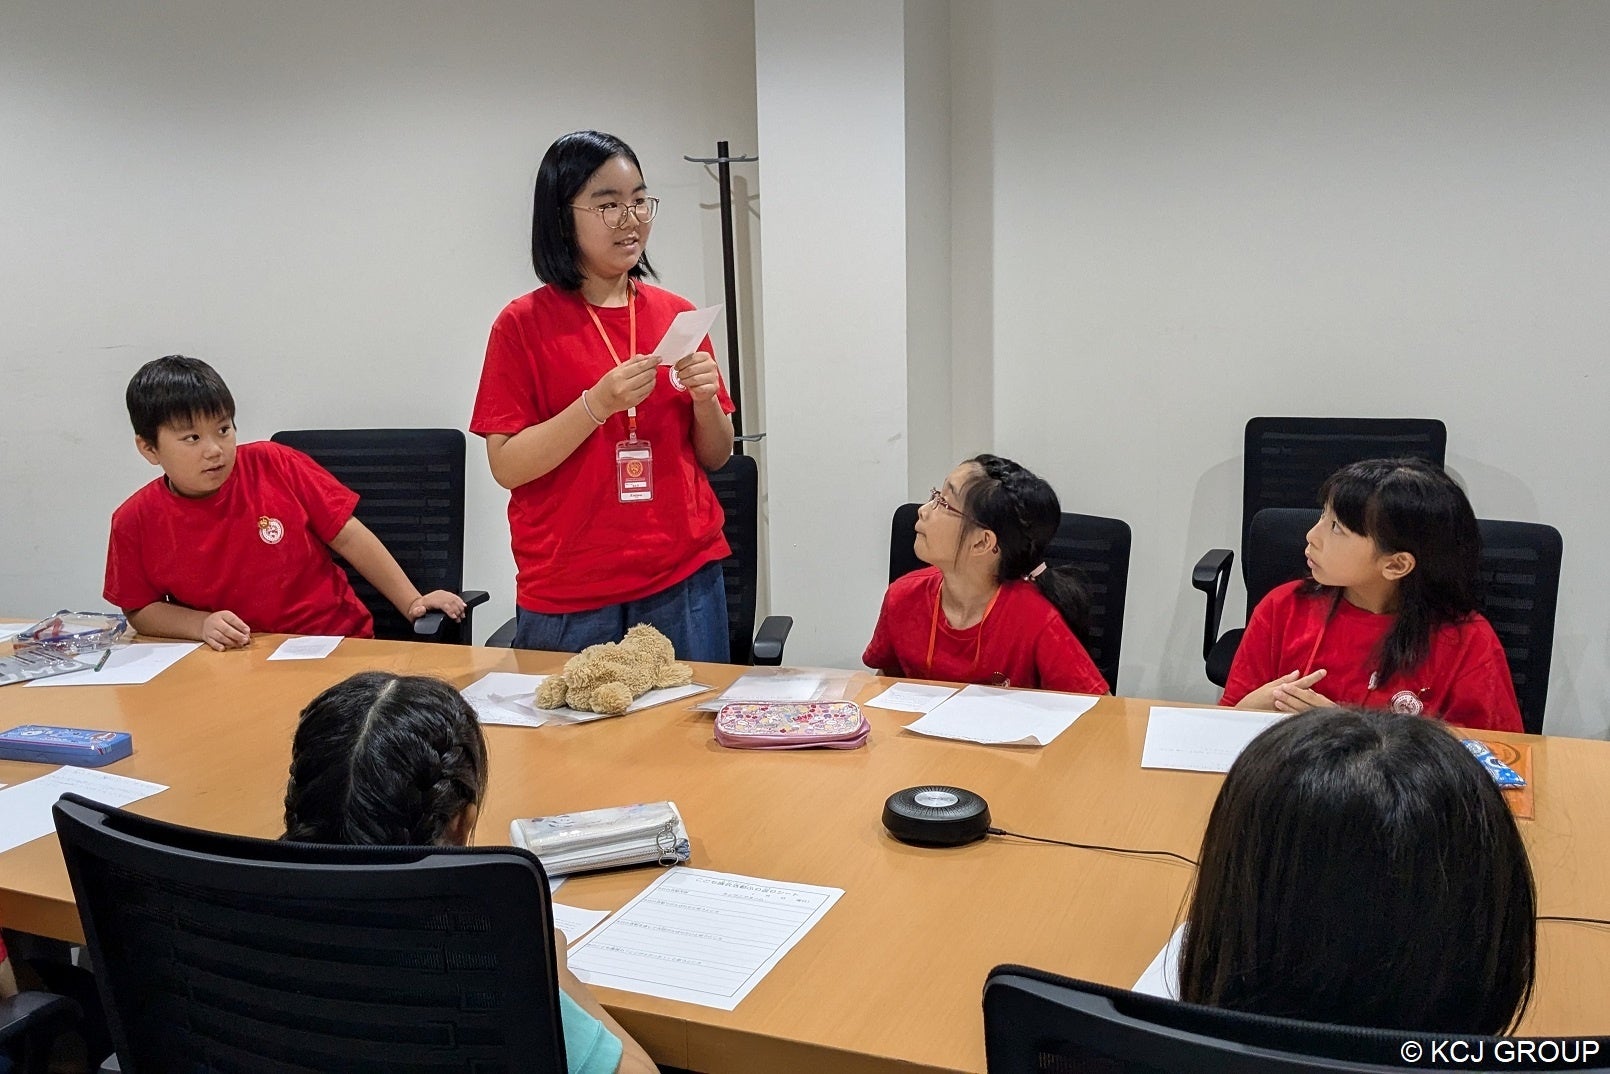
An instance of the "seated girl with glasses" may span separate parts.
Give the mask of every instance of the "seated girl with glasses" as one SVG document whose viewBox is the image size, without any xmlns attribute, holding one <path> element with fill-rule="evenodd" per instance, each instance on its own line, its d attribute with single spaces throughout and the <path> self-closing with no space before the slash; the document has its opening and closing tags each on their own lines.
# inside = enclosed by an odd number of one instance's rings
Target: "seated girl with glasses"
<svg viewBox="0 0 1610 1074">
<path fill-rule="evenodd" d="M 1207 823 L 1180 956 L 1178 995 L 1186 1002 L 1276 1017 L 1389 1030 L 1490 1035 L 1512 1030 L 1528 1003 L 1535 970 L 1535 894 L 1526 849 L 1507 803 L 1486 770 L 1440 722 L 1421 716 L 1351 708 L 1327 708 L 1292 716 L 1263 731 L 1241 753 L 1226 777 Z"/>
<path fill-rule="evenodd" d="M 290 774 L 285 801 L 285 840 L 326 844 L 392 846 L 464 846 L 470 842 L 487 784 L 487 749 L 477 716 L 454 688 L 435 678 L 363 671 L 323 691 L 302 711 L 293 741 Z M 642 1048 L 611 1017 L 565 964 L 566 941 L 557 930 L 554 935 L 564 1042 L 570 1074 L 643 1074 L 657 1069 Z"/>
<path fill-rule="evenodd" d="M 884 675 L 1100 694 L 1110 689 L 1080 640 L 1086 629 L 1090 603 L 1076 571 L 1069 568 L 1048 568 L 1042 559 L 1061 521 L 1061 506 L 1050 484 L 1011 460 L 984 453 L 957 466 L 918 512 L 914 550 L 917 557 L 932 566 L 907 574 L 890 585 L 863 661 Z"/>
</svg>

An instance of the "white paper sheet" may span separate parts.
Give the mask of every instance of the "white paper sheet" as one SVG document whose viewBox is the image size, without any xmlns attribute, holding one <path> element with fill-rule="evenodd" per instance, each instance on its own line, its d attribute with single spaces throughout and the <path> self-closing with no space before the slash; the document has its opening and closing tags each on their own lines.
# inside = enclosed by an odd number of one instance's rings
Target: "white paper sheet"
<svg viewBox="0 0 1610 1074">
<path fill-rule="evenodd" d="M 1283 718 L 1283 714 L 1212 708 L 1194 709 L 1154 706 L 1150 710 L 1141 763 L 1141 767 L 1208 772 L 1227 772 L 1239 754 L 1256 735 Z"/>
<path fill-rule="evenodd" d="M 773 881 L 677 866 L 662 873 L 651 885 L 571 950 L 568 961 L 571 970 L 584 982 L 731 1011 L 843 895 L 842 889 Z"/>
<path fill-rule="evenodd" d="M 554 924 L 565 936 L 567 944 L 573 944 L 600 922 L 609 916 L 609 911 L 585 909 L 558 903 L 551 903 Z"/>
<path fill-rule="evenodd" d="M 987 744 L 1046 746 L 1100 700 L 1095 696 L 969 685 L 924 716 L 905 726 L 907 730 L 931 736 Z"/>
<path fill-rule="evenodd" d="M 1131 990 L 1146 995 L 1177 1000 L 1179 996 L 1179 963 L 1186 926 L 1182 924 L 1173 933 L 1163 948 L 1147 967 Z"/>
<path fill-rule="evenodd" d="M 50 809 L 63 793 L 71 791 L 107 805 L 121 807 L 165 790 L 167 786 L 91 769 L 64 766 L 48 774 L 0 791 L 0 853 L 54 832 Z"/>
<path fill-rule="evenodd" d="M 905 712 L 928 713 L 957 692 L 957 688 L 906 683 L 901 682 L 893 685 L 866 703 L 866 706 Z"/>
<path fill-rule="evenodd" d="M 714 712 L 729 702 L 750 701 L 797 702 L 853 698 L 858 691 L 860 680 L 871 681 L 868 673 L 825 668 L 779 667 L 757 667 L 743 674 L 718 696 L 695 705 L 696 709 Z"/>
<path fill-rule="evenodd" d="M 685 356 L 695 353 L 724 307 L 721 303 L 712 306 L 681 312 L 673 320 L 659 343 L 648 353 L 658 356 L 660 365 L 673 365 Z"/>
<path fill-rule="evenodd" d="M 491 672 L 462 690 L 461 694 L 476 712 L 482 724 L 535 727 L 550 724 L 580 723 L 609 717 L 604 715 L 567 708 L 548 710 L 537 708 L 534 703 L 536 689 L 548 676 L 507 672 Z M 686 686 L 647 691 L 628 706 L 627 715 L 710 690 L 708 685 L 692 683 Z"/>
<path fill-rule="evenodd" d="M 79 659 L 86 665 L 86 671 L 66 674 L 31 681 L 26 684 L 26 688 L 77 686 L 137 685 L 146 683 L 201 646 L 196 642 L 179 643 L 140 643 L 112 650 L 105 665 L 97 673 L 93 668 L 100 654 L 87 654 Z"/>
<path fill-rule="evenodd" d="M 305 636 L 290 638 L 283 642 L 267 659 L 271 661 L 280 660 L 301 660 L 322 659 L 330 655 L 344 638 L 340 636 Z"/>
</svg>

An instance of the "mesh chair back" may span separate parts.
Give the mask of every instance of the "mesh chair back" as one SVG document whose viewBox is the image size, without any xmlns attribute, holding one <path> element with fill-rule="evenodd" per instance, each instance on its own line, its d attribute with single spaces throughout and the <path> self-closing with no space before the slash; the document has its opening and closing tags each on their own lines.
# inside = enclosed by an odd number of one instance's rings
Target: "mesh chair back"
<svg viewBox="0 0 1610 1074">
<path fill-rule="evenodd" d="M 1482 541 L 1483 612 L 1493 626 L 1505 650 L 1526 731 L 1541 734 L 1548 691 L 1563 545 L 1559 531 L 1545 524 L 1479 519 Z"/>
<path fill-rule="evenodd" d="M 123 1074 L 184 1070 L 254 1074 L 310 1074 L 315 1071 L 489 1074 L 518 1071 L 565 1072 L 548 887 L 538 861 L 515 848 L 401 848 L 312 846 L 226 836 L 172 826 L 66 794 L 52 809 Z"/>
<path fill-rule="evenodd" d="M 1273 508 L 1259 511 L 1252 519 L 1244 548 L 1243 563 L 1248 599 L 1248 615 L 1270 591 L 1290 581 L 1308 576 L 1305 554 L 1306 535 L 1321 515 L 1319 508 Z"/>
<path fill-rule="evenodd" d="M 725 514 L 724 533 L 732 554 L 722 562 L 729 623 L 730 662 L 744 666 L 751 662 L 756 613 L 759 544 L 758 537 L 758 469 L 754 457 L 734 454 L 723 466 L 707 475 Z"/>
<path fill-rule="evenodd" d="M 463 432 L 453 429 L 365 429 L 357 430 L 291 430 L 274 433 L 272 440 L 306 453 L 360 496 L 355 516 L 377 535 L 422 594 L 441 589 L 459 593 L 463 586 L 465 498 L 465 442 Z M 356 570 L 341 560 L 359 599 L 373 614 L 376 638 L 415 641 L 412 624 Z"/>
<path fill-rule="evenodd" d="M 1252 518 L 1261 510 L 1280 507 L 1299 508 L 1315 507 L 1319 488 L 1327 477 L 1346 464 L 1370 458 L 1409 456 L 1424 457 L 1444 466 L 1447 437 L 1445 423 L 1434 419 L 1409 419 L 1254 417 L 1248 421 L 1245 429 L 1242 546 L 1245 551 Z"/>
<path fill-rule="evenodd" d="M 1081 571 L 1091 603 L 1089 635 L 1085 640 L 1086 649 L 1111 688 L 1116 692 L 1131 548 L 1131 530 L 1122 520 L 1064 512 L 1059 527 L 1046 552 L 1045 561 L 1051 567 L 1071 566 Z M 914 554 L 915 525 L 920 504 L 905 504 L 897 508 L 892 519 L 889 574 L 891 582 L 926 565 Z"/>
<path fill-rule="evenodd" d="M 1460 1056 L 1499 1057 L 1502 1038 L 1375 1030 L 1311 1023 L 1205 1008 L 1009 965 L 996 967 L 985 984 L 983 1001 L 988 1074 L 1170 1074 L 1289 1074 L 1345 1071 L 1359 1074 L 1420 1069 L 1588 1070 L 1606 1074 L 1610 1037 L 1595 1038 L 1598 1051 L 1589 1054 L 1579 1041 L 1543 1054 L 1542 1061 L 1498 1064 L 1435 1062 L 1435 1047 Z M 1420 1046 L 1405 1059 L 1405 1042 L 1411 1039 Z M 1596 1055 L 1598 1061 L 1583 1062 L 1584 1054 Z"/>
</svg>

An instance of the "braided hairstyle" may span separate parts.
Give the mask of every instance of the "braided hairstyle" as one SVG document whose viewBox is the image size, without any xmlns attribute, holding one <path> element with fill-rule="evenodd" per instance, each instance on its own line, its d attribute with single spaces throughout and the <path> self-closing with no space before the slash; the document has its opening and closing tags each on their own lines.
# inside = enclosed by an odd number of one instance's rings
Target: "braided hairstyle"
<svg viewBox="0 0 1610 1074">
<path fill-rule="evenodd" d="M 480 806 L 487 780 L 487 753 L 483 734 L 475 713 L 453 687 L 438 679 L 373 671 L 357 674 L 323 691 L 301 712 L 294 738 L 285 805 L 285 840 L 352 845 L 423 846 L 453 843 L 456 825 L 468 805 Z"/>
<path fill-rule="evenodd" d="M 980 528 L 994 532 L 999 550 L 997 583 L 1026 578 L 1040 565 L 1061 521 L 1061 507 L 1056 493 L 1046 481 L 1010 459 L 983 453 L 970 460 L 977 472 L 962 491 L 964 518 L 963 540 Z M 1081 643 L 1088 643 L 1090 600 L 1080 571 L 1070 566 L 1048 567 L 1030 580 L 1058 612 Z"/>
</svg>

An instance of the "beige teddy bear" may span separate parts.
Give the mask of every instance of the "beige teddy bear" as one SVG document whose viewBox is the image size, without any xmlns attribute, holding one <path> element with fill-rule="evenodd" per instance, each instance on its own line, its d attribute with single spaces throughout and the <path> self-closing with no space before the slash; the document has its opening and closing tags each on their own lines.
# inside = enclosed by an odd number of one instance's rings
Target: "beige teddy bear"
<svg viewBox="0 0 1610 1074">
<path fill-rule="evenodd" d="M 686 685 L 692 681 L 692 667 L 676 662 L 672 643 L 653 626 L 640 624 L 629 629 L 621 642 L 592 645 L 568 660 L 561 673 L 548 676 L 540 685 L 536 694 L 536 706 L 545 710 L 563 707 L 609 715 L 622 715 L 633 700 L 649 690 Z"/>
</svg>

